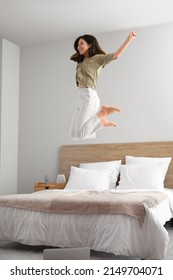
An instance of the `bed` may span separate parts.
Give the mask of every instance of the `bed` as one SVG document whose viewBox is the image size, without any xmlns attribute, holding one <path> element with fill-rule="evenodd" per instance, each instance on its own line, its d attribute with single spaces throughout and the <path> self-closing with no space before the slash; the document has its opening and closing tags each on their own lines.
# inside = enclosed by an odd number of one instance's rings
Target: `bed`
<svg viewBox="0 0 173 280">
<path fill-rule="evenodd" d="M 59 148 L 59 173 L 65 175 L 68 181 L 64 190 L 49 190 L 28 194 L 22 194 L 0 197 L 0 241 L 13 241 L 30 245 L 41 245 L 57 247 L 89 247 L 93 250 L 127 256 L 132 256 L 141 259 L 164 259 L 169 239 L 169 235 L 163 225 L 173 217 L 173 163 L 171 159 L 173 155 L 173 141 L 165 142 L 125 143 L 114 144 L 66 145 Z M 164 187 L 159 185 L 164 180 Z M 137 160 L 137 164 L 132 162 Z"/>
</svg>

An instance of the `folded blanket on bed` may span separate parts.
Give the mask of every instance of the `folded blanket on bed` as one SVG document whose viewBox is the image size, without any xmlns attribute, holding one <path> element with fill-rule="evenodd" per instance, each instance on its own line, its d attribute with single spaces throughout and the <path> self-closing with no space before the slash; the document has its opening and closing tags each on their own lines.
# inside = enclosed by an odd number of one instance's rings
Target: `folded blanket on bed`
<svg viewBox="0 0 173 280">
<path fill-rule="evenodd" d="M 41 191 L 30 194 L 26 194 L 6 195 L 0 197 L 0 205 L 17 208 L 26 209 L 32 211 L 47 212 L 64 213 L 87 214 L 123 214 L 132 216 L 138 219 L 141 225 L 143 224 L 146 213 L 146 206 L 150 208 L 155 206 L 159 203 L 163 201 L 167 197 L 164 193 L 158 192 L 145 192 L 119 193 L 107 191 L 90 191 L 85 190 L 81 191 L 70 192 L 62 191 L 57 191 L 59 192 L 51 191 Z"/>
</svg>

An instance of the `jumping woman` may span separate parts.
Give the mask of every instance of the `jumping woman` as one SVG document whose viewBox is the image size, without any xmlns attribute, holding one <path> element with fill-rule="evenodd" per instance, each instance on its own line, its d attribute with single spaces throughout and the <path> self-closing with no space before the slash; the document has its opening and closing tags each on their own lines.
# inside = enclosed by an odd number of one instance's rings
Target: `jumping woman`
<svg viewBox="0 0 173 280">
<path fill-rule="evenodd" d="M 104 127 L 111 126 L 115 127 L 116 123 L 107 120 L 107 116 L 116 112 L 120 112 L 120 108 L 112 107 L 102 106 L 99 112 L 100 101 L 96 91 L 97 87 L 97 82 L 101 69 L 106 65 L 112 61 L 120 57 L 126 49 L 129 44 L 136 36 L 135 32 L 131 32 L 127 38 L 121 46 L 114 53 L 106 54 L 99 45 L 98 41 L 94 36 L 90 35 L 86 35 L 80 36 L 75 40 L 74 44 L 74 48 L 76 53 L 71 56 L 71 60 L 77 62 L 76 73 L 76 83 L 79 89 L 79 99 L 78 106 L 72 121 L 70 134 L 73 140 L 78 140 L 92 138 L 96 138 L 96 132 L 100 129 Z"/>
</svg>

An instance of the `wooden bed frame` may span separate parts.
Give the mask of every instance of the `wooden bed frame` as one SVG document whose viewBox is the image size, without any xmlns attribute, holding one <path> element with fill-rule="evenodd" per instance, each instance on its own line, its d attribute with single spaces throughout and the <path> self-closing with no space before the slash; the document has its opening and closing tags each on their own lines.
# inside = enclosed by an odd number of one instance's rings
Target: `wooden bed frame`
<svg viewBox="0 0 173 280">
<path fill-rule="evenodd" d="M 64 174 L 68 180 L 71 166 L 75 166 L 78 167 L 80 163 L 95 162 L 107 161 L 118 160 L 122 160 L 122 163 L 125 163 L 125 156 L 128 155 L 132 156 L 151 157 L 173 157 L 173 141 L 163 141 L 161 142 L 147 142 L 125 143 L 121 143 L 113 144 L 115 143 L 97 144 L 92 144 L 70 145 L 65 145 L 60 147 L 59 156 L 60 161 L 59 164 L 59 173 Z M 169 167 L 165 180 L 165 187 L 173 189 L 173 160 L 172 160 Z"/>
</svg>

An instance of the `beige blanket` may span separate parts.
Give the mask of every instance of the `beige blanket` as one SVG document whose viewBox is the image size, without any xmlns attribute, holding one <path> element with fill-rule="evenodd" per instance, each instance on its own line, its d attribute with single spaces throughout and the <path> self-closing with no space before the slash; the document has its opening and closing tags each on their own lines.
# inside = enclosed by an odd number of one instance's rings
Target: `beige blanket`
<svg viewBox="0 0 173 280">
<path fill-rule="evenodd" d="M 132 216 L 138 219 L 141 225 L 143 224 L 144 220 L 146 214 L 145 205 L 150 208 L 155 206 L 159 203 L 163 201 L 167 196 L 160 192 L 151 192 L 123 193 L 119 193 L 107 191 L 103 191 L 99 192 L 95 191 L 85 191 L 70 192 L 62 191 L 54 192 L 56 191 L 41 191 L 30 194 L 21 194 L 1 196 L 0 199 L 0 205 L 17 208 L 26 209 L 32 211 L 47 212 L 77 214 L 123 214 Z"/>
</svg>

